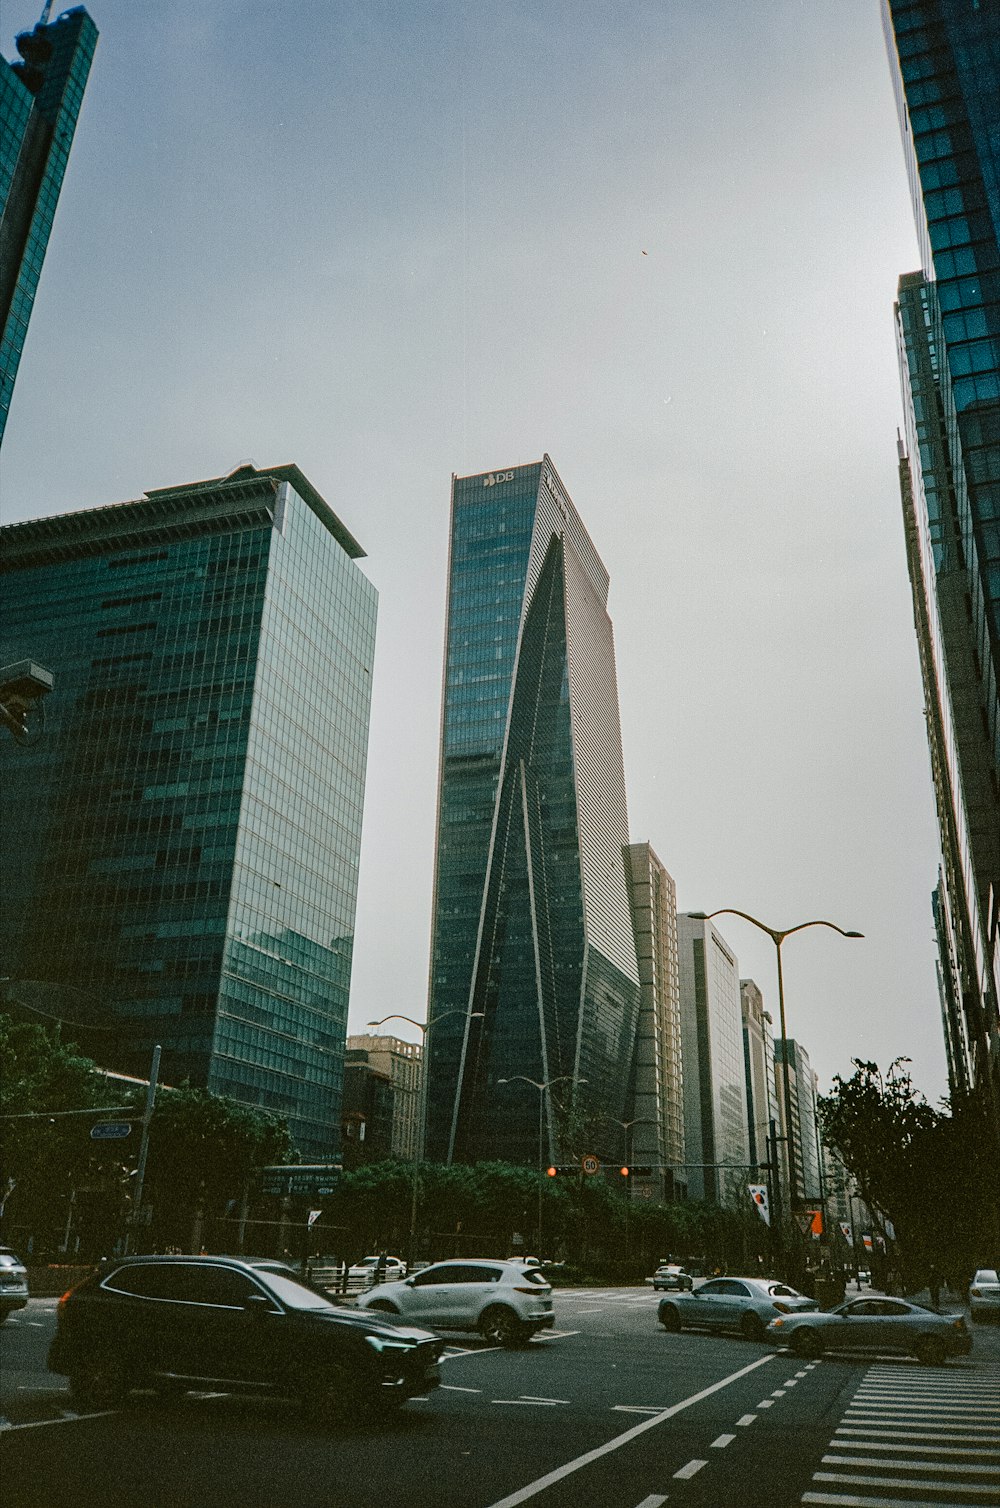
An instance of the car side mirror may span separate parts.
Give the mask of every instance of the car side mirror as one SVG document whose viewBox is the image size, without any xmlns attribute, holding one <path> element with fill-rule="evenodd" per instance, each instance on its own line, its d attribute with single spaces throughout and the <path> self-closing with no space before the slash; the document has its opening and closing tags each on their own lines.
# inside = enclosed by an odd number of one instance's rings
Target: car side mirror
<svg viewBox="0 0 1000 1508">
<path fill-rule="evenodd" d="M 246 1312 L 256 1317 L 261 1317 L 268 1313 L 273 1312 L 273 1306 L 268 1298 L 262 1294 L 250 1294 L 244 1302 L 244 1308 Z"/>
<path fill-rule="evenodd" d="M 403 1280 L 406 1286 L 411 1287 L 415 1285 L 415 1277 L 408 1277 Z"/>
</svg>

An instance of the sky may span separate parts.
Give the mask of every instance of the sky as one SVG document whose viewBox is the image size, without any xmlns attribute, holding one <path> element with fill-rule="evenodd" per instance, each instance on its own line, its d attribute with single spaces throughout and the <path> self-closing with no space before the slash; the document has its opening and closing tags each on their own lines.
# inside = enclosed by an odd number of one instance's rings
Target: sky
<svg viewBox="0 0 1000 1508">
<path fill-rule="evenodd" d="M 0 465 L 3 522 L 96 506 L 255 464 L 297 463 L 362 544 L 380 603 L 350 1029 L 394 1011 L 425 1019 L 451 477 L 551 456 L 610 572 L 631 837 L 650 841 L 676 880 L 681 911 L 737 907 L 779 930 L 819 917 L 866 934 L 856 942 L 815 927 L 783 946 L 788 1031 L 806 1047 L 824 1089 L 853 1059 L 911 1058 L 914 1081 L 933 1102 L 947 1090 L 930 901 L 939 858 L 895 466 L 901 408 L 891 315 L 898 276 L 920 265 L 876 0 L 419 0 L 87 0 L 101 33 L 18 377 Z M 716 923 L 777 1019 L 774 946 L 750 924 L 725 916 Z M 0 47 L 37 18 L 28 0 L 7 0 Z"/>
</svg>

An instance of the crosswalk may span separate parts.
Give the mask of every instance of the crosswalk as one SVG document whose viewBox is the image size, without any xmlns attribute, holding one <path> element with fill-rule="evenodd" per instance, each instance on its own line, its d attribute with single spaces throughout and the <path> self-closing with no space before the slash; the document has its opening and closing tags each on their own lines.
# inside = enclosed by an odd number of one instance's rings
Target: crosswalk
<svg viewBox="0 0 1000 1508">
<path fill-rule="evenodd" d="M 905 1365 L 875 1364 L 867 1371 L 842 1418 L 800 1503 L 838 1508 L 953 1508 L 957 1505 L 1000 1505 L 1000 1365 L 986 1364 L 974 1368 L 918 1368 Z"/>
</svg>

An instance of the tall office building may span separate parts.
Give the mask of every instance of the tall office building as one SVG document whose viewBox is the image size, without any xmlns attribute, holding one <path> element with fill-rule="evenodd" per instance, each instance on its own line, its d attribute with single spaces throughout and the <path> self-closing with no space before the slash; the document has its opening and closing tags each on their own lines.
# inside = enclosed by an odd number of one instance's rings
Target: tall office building
<svg viewBox="0 0 1000 1508">
<path fill-rule="evenodd" d="M 633 1165 L 650 1165 L 649 1178 L 636 1177 L 632 1186 L 637 1191 L 673 1198 L 686 1192 L 683 1086 L 676 897 L 675 882 L 648 843 L 636 843 L 624 849 L 640 982 L 640 1001 L 629 1120 L 632 1124 L 624 1128 L 623 1154 Z"/>
<path fill-rule="evenodd" d="M 382 1075 L 393 1086 L 392 1121 L 389 1155 L 404 1161 L 412 1160 L 417 1153 L 422 1085 L 422 1045 L 386 1035 L 368 1033 L 348 1036 L 347 1051 L 361 1054 L 374 1072 Z"/>
<path fill-rule="evenodd" d="M 744 1204 L 750 1163 L 739 971 L 735 956 L 710 920 L 682 913 L 677 919 L 678 931 L 686 1158 L 688 1165 L 688 1188 L 692 1197 L 728 1205 Z"/>
<path fill-rule="evenodd" d="M 81 6 L 64 12 L 53 22 L 47 21 L 52 0 L 47 1 L 41 22 L 15 39 L 20 58 L 12 64 L 0 58 L 0 437 L 2 441 L 18 366 L 98 34 L 90 15 Z"/>
<path fill-rule="evenodd" d="M 952 1091 L 959 1092 L 968 1080 L 988 1086 L 996 1123 L 1000 1091 L 1000 573 L 1000 150 L 996 134 L 1000 85 L 1000 9 L 989 0 L 883 0 L 883 16 L 921 255 L 921 269 L 900 279 L 896 316 L 906 435 L 900 446 L 900 484 L 942 852 L 941 884 L 935 918 L 942 944 L 940 959 Z"/>
<path fill-rule="evenodd" d="M 638 1014 L 639 982 L 623 856 L 628 834 L 612 625 L 607 612 L 608 574 L 550 459 L 453 480 L 442 732 L 427 1039 L 427 1151 L 438 1160 L 502 1157 L 514 1161 L 557 1160 L 587 1115 L 588 1135 L 580 1150 L 617 1157 L 620 1138 L 612 1119 L 625 1120 Z M 549 1092 L 537 1091 L 518 1077 L 558 1082 Z"/>
<path fill-rule="evenodd" d="M 12 525 L 0 531 L 3 576 L 1 660 L 37 659 L 55 674 L 42 735 L 31 743 L 0 742 L 4 792 L 0 974 L 69 987 L 70 1017 L 80 1019 L 82 997 L 101 1029 L 83 1040 L 104 1066 L 147 1074 L 153 1043 L 163 1044 L 163 1080 L 191 1082 L 286 1115 L 301 1153 L 318 1160 L 339 1152 L 341 1080 L 351 971 L 377 598 L 357 564 L 363 549 L 296 466 L 243 466 L 221 479 L 149 492 L 136 501 Z"/>
<path fill-rule="evenodd" d="M 818 1117 L 817 1081 L 806 1050 L 793 1039 L 776 1038 L 774 1045 L 775 1078 L 781 1134 L 785 1139 L 786 1154 L 791 1137 L 793 1173 L 791 1191 L 793 1204 L 819 1200 L 822 1191 L 820 1168 L 820 1131 Z M 784 1061 L 788 1055 L 789 1120 L 786 1120 Z"/>
<path fill-rule="evenodd" d="M 744 1062 L 746 1078 L 750 1161 L 762 1172 L 771 1155 L 770 1140 L 770 1123 L 777 1120 L 774 1081 L 774 1052 L 772 1018 L 764 1007 L 762 993 L 753 979 L 740 979 L 740 985 Z"/>
</svg>

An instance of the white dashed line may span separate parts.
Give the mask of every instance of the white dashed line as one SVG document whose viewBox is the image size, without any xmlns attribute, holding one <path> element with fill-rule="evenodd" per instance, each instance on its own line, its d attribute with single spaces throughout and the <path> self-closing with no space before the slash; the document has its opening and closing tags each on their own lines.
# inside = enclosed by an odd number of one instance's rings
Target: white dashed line
<svg viewBox="0 0 1000 1508">
<path fill-rule="evenodd" d="M 463 1387 L 456 1385 L 440 1384 L 442 1390 L 458 1391 L 471 1394 L 480 1394 L 483 1390 L 476 1388 Z"/>
<path fill-rule="evenodd" d="M 667 1501 L 666 1495 L 656 1494 L 650 1494 L 640 1503 L 636 1505 L 636 1508 L 661 1508 L 661 1505 Z"/>
<path fill-rule="evenodd" d="M 752 1424 L 756 1420 L 757 1416 L 756 1414 L 744 1414 L 741 1418 L 736 1421 L 736 1427 L 746 1427 Z"/>
<path fill-rule="evenodd" d="M 770 1399 L 761 1400 L 757 1406 L 760 1409 L 767 1409 L 774 1406 L 774 1398 L 768 1398 Z"/>
<path fill-rule="evenodd" d="M 726 1447 L 735 1440 L 736 1436 L 733 1434 L 722 1434 L 715 1439 L 711 1444 L 710 1448 L 720 1449 Z"/>
<path fill-rule="evenodd" d="M 673 1474 L 675 1479 L 687 1480 L 692 1477 L 708 1463 L 703 1459 L 693 1459 Z"/>
</svg>

